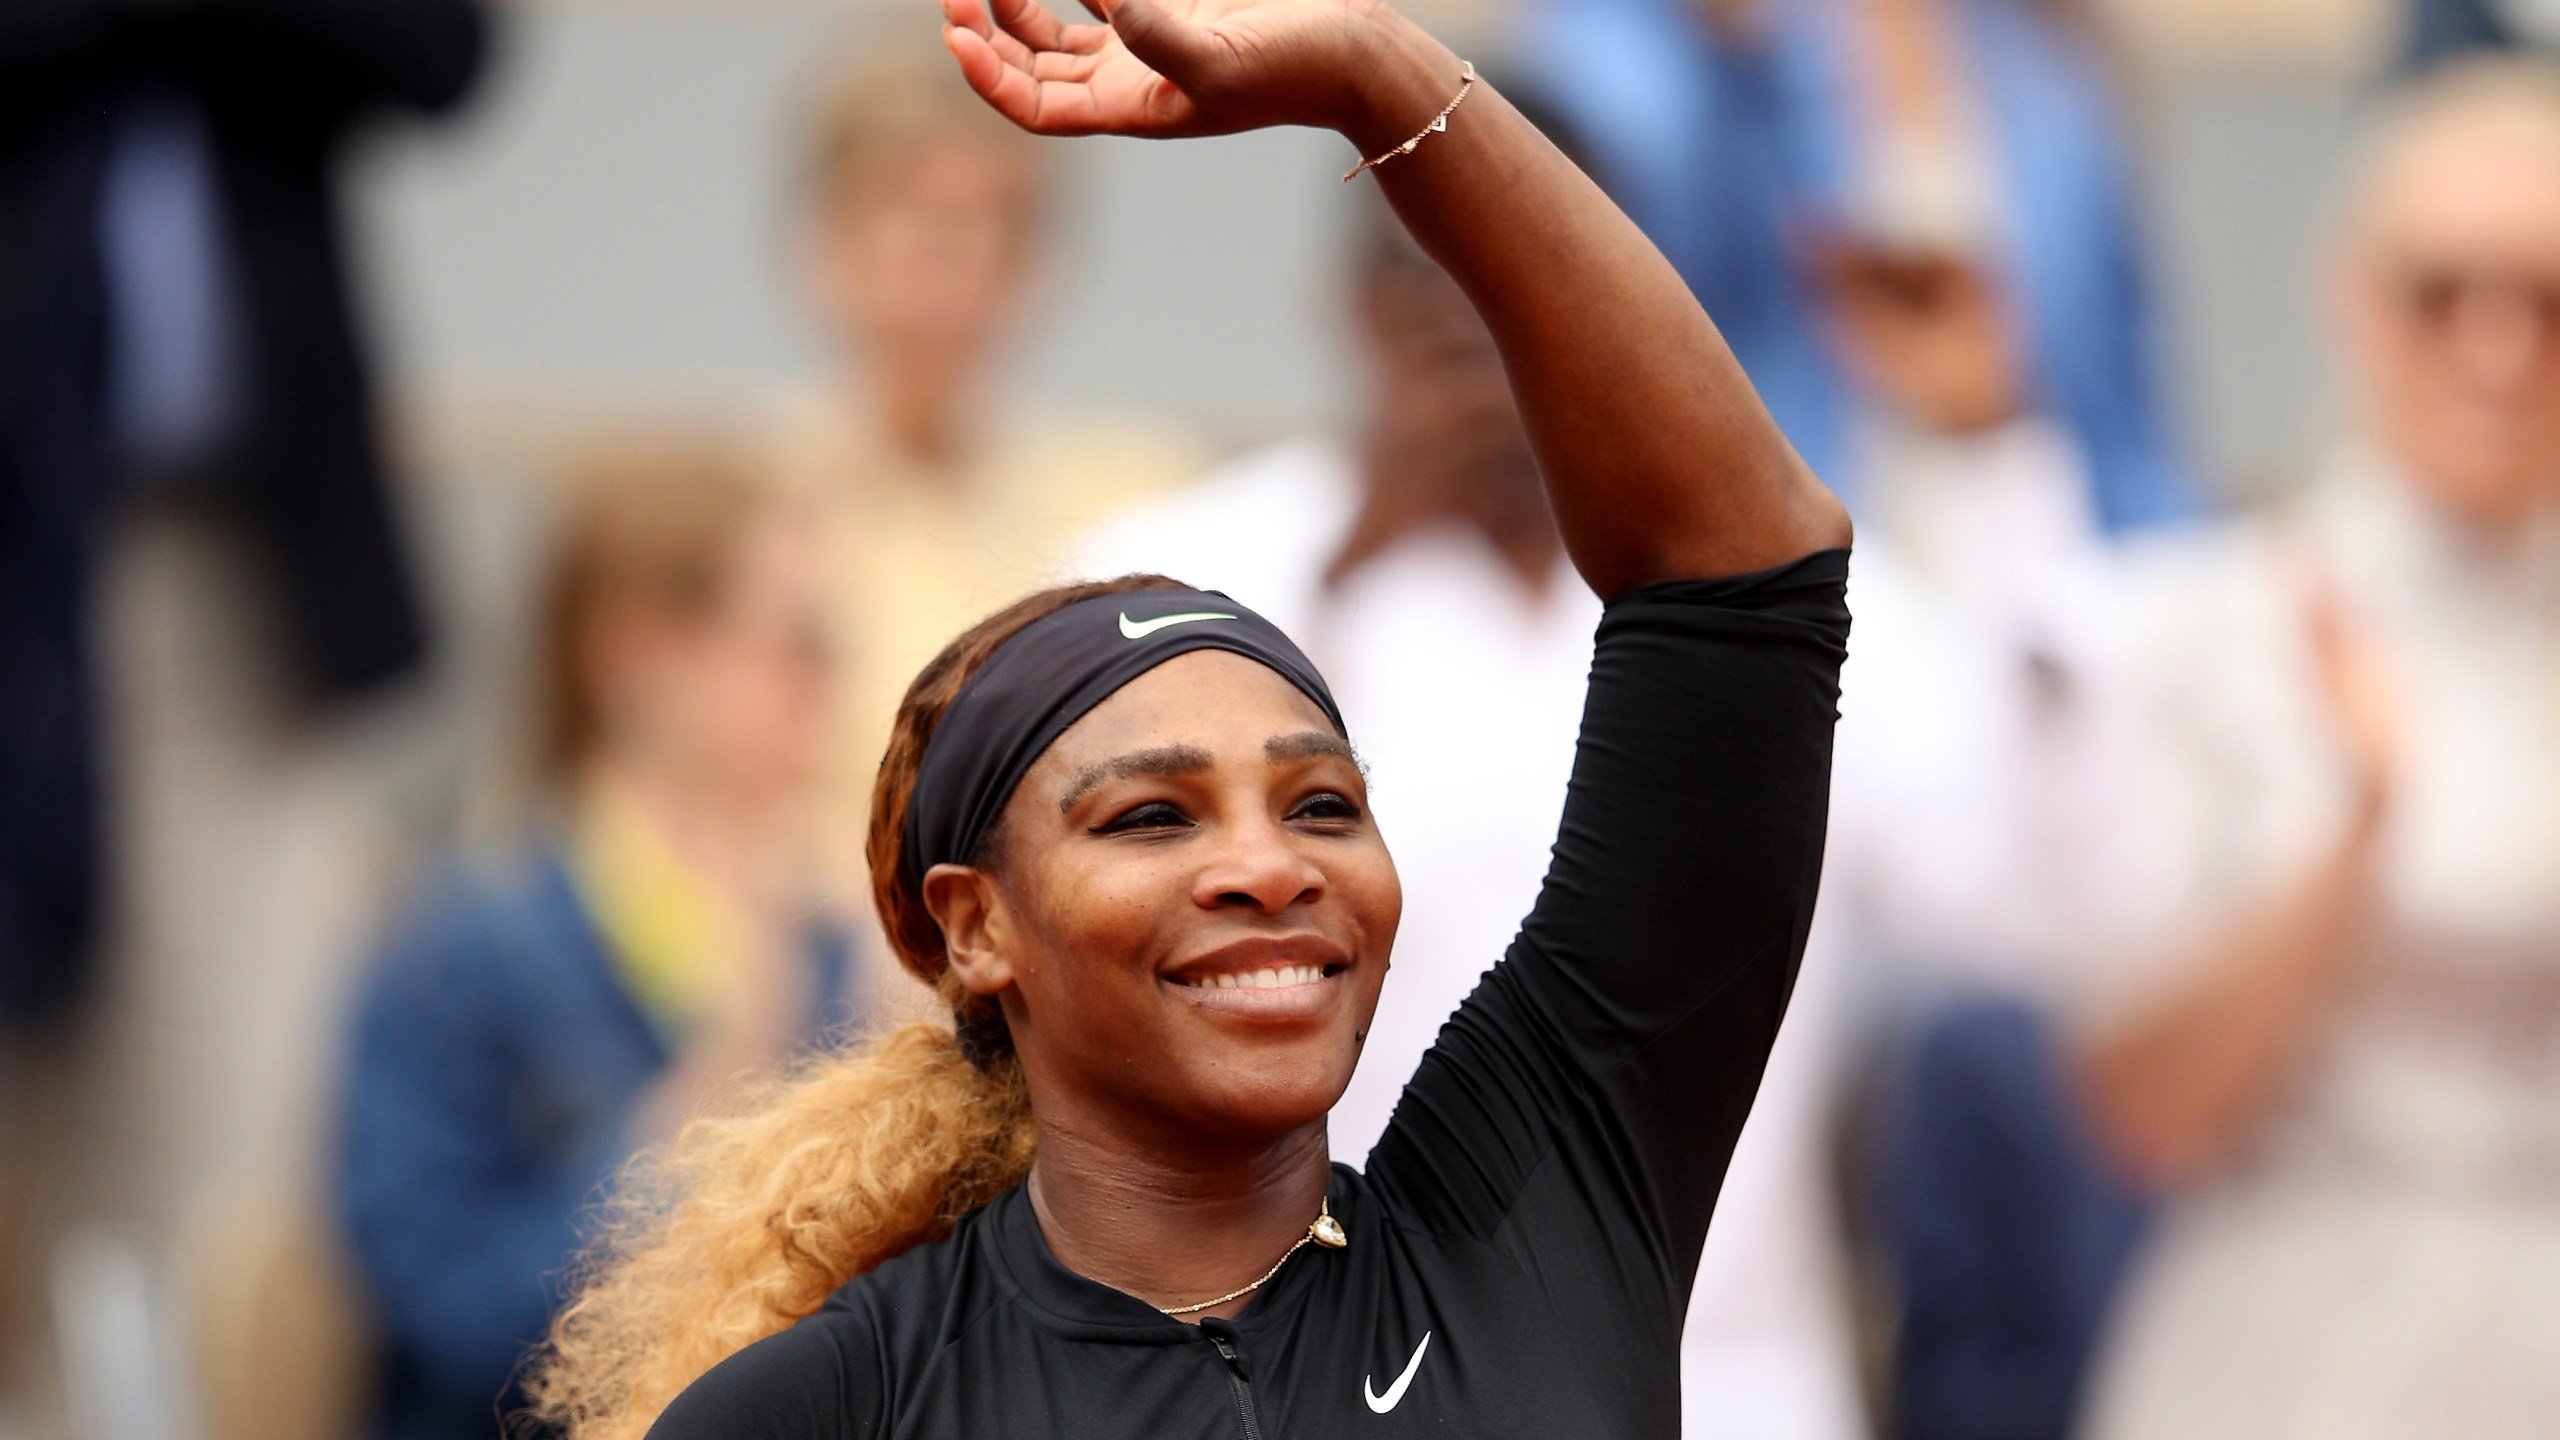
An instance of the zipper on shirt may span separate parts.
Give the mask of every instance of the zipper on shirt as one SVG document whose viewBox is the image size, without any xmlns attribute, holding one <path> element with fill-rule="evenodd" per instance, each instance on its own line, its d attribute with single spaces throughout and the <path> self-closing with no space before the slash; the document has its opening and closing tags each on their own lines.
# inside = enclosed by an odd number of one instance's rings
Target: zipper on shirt
<svg viewBox="0 0 2560 1440">
<path fill-rule="evenodd" d="M 1241 1350 L 1237 1333 L 1224 1321 L 1213 1318 L 1201 1323 L 1201 1328 L 1227 1367 L 1230 1386 L 1239 1412 L 1244 1440 L 1264 1440 L 1249 1374 Z"/>
</svg>

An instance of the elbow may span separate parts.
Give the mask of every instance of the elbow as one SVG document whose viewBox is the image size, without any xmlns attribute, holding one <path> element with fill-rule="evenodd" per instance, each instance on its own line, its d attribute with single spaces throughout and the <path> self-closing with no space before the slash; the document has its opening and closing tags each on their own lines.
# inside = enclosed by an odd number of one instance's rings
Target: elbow
<svg viewBox="0 0 2560 1440">
<path fill-rule="evenodd" d="M 1759 468 L 1710 490 L 1670 485 L 1599 515 L 1559 515 L 1567 547 L 1588 584 L 1605 600 L 1653 584 L 1750 574 L 1794 563 L 1819 552 L 1850 547 L 1855 533 L 1847 507 L 1789 451 L 1781 469 Z"/>
<path fill-rule="evenodd" d="M 1808 552 L 1850 548 L 1855 542 L 1854 524 L 1846 504 L 1807 469 L 1802 472 L 1802 488 L 1806 493 L 1798 508 L 1803 512 L 1799 523 L 1806 534 Z"/>
</svg>

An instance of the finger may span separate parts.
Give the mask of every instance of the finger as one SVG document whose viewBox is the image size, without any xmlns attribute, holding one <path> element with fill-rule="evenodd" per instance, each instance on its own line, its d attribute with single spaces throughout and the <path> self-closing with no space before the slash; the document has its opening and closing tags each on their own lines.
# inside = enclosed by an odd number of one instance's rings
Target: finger
<svg viewBox="0 0 2560 1440">
<path fill-rule="evenodd" d="M 997 26 L 1035 51 L 1052 51 L 1068 48 L 1068 27 L 1036 0 L 990 0 L 989 7 Z"/>
<path fill-rule="evenodd" d="M 1044 52 L 1036 51 L 1019 39 L 999 28 L 988 31 L 977 31 L 1004 62 L 1013 67 L 1027 70 L 1035 67 Z"/>
<path fill-rule="evenodd" d="M 1089 86 L 1069 81 L 1035 79 L 1028 71 L 1006 64 L 986 37 L 966 28 L 952 26 L 945 29 L 945 40 L 970 86 L 998 112 L 1026 130 L 1045 135 L 1082 135 L 1106 128 Z"/>
<path fill-rule="evenodd" d="M 1063 26 L 1034 0 L 942 0 L 942 20 L 980 37 L 1010 66 L 1031 70 L 1034 57 L 1046 54 L 1095 55 L 1111 42 L 1111 32 L 1100 26 Z"/>
<path fill-rule="evenodd" d="M 999 33 L 982 0 L 939 0 L 945 23 L 945 43 L 949 46 L 951 32 L 956 29 L 973 34 L 993 44 Z M 998 48 L 999 57 L 1004 52 Z"/>
<path fill-rule="evenodd" d="M 1152 70 L 1194 97 L 1205 89 L 1215 90 L 1232 56 L 1224 43 L 1206 29 L 1171 15 L 1153 0 L 1118 0 L 1110 9 L 1111 26 L 1129 51 Z"/>
<path fill-rule="evenodd" d="M 1089 80 L 1101 63 L 1100 56 L 1047 52 L 1033 57 L 1027 67 L 1034 79 L 1045 81 L 1052 80 L 1079 83 Z"/>
<path fill-rule="evenodd" d="M 943 40 L 973 91 L 1006 118 L 1029 129 L 1034 111 L 1027 88 L 1034 84 L 1026 71 L 1009 64 L 1001 57 L 988 37 L 956 21 L 944 27 Z M 944 0 L 947 15 L 957 8 L 953 0 Z"/>
<path fill-rule="evenodd" d="M 1037 78 L 1081 78 L 1090 71 L 1090 65 L 1073 65 L 1043 58 L 1059 54 L 1073 59 L 1097 54 L 1109 41 L 1112 33 L 1100 25 L 1063 26 L 1034 0 L 942 0 L 947 21 L 981 35 L 1007 64 L 1029 71 Z"/>
</svg>

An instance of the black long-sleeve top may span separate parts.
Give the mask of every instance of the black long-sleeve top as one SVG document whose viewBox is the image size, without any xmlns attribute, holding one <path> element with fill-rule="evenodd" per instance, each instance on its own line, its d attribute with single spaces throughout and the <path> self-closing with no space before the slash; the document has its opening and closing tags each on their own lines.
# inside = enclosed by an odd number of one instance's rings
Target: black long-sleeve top
<svg viewBox="0 0 2560 1440">
<path fill-rule="evenodd" d="M 1781 1023 L 1814 906 L 1823 842 L 1837 682 L 1847 639 L 1846 551 L 1827 551 L 1755 576 L 1651 586 L 1611 602 L 1601 622 L 1574 774 L 1546 886 L 1508 954 L 1451 1019 L 1417 1071 L 1365 1173 L 1337 1165 L 1328 1195 L 1349 1247 L 1300 1250 L 1234 1320 L 1188 1325 L 1057 1263 L 1020 1186 L 964 1219 L 947 1240 L 908 1252 L 843 1286 L 816 1315 L 731 1357 L 679 1397 L 651 1432 L 656 1440 L 785 1440 L 1106 1437 L 1676 1436 L 1680 1413 L 1678 1353 L 1684 1309 L 1721 1181 Z"/>
</svg>

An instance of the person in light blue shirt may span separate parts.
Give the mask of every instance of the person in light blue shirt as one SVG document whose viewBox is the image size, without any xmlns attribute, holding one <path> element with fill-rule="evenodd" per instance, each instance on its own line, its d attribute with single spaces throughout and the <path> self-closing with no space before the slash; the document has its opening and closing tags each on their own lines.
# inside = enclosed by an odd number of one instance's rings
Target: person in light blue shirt
<svg viewBox="0 0 2560 1440">
<path fill-rule="evenodd" d="M 2111 534 L 2184 519 L 2200 507 L 2161 382 L 2156 316 L 2112 81 L 2078 19 L 2031 0 L 1535 0 L 1513 38 L 1518 76 L 1588 139 L 1603 177 L 1689 280 L 1802 455 L 1859 509 L 1867 503 L 1851 443 L 1862 400 L 1834 357 L 1807 252 L 1866 189 L 1888 113 L 1868 28 L 1896 5 L 1934 25 L 1948 63 L 1949 105 L 1973 139 L 1992 204 L 1990 222 L 2015 325 L 2023 332 L 2037 408 L 2061 420 L 2086 452 L 2096 512 Z"/>
</svg>

